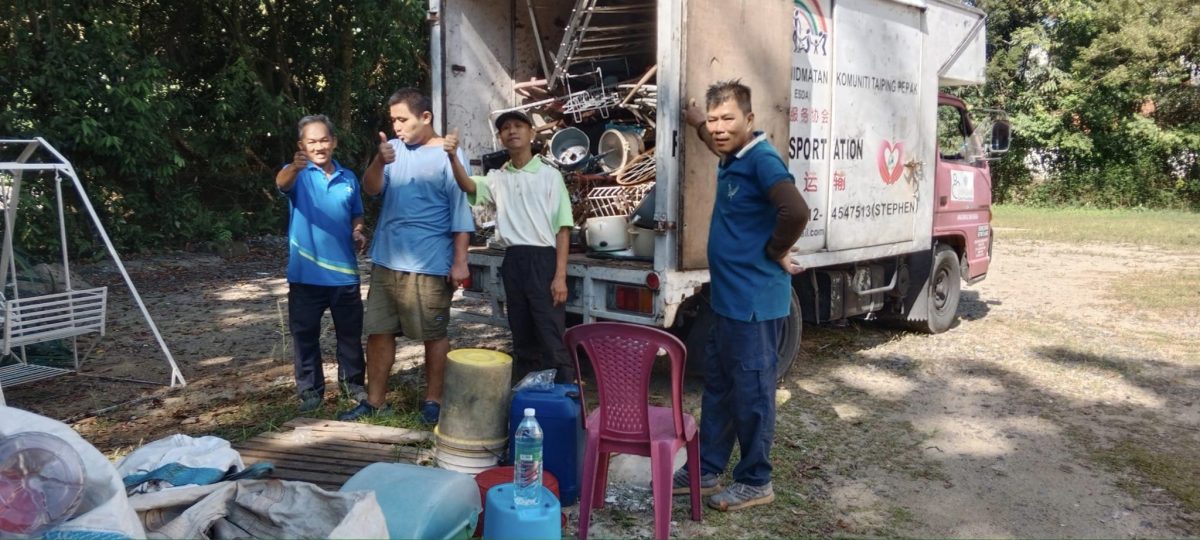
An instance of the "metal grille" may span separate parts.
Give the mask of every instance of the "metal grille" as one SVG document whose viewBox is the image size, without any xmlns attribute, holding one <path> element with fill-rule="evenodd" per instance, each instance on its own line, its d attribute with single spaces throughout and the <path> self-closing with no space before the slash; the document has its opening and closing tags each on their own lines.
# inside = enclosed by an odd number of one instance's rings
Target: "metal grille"
<svg viewBox="0 0 1200 540">
<path fill-rule="evenodd" d="M 21 384 L 25 384 L 73 373 L 74 370 L 29 364 L 17 364 L 0 367 L 0 387 L 11 387 Z"/>
<path fill-rule="evenodd" d="M 587 199 L 590 217 L 627 216 L 633 212 L 653 186 L 655 182 L 648 182 L 640 184 L 597 187 L 592 189 L 587 195 Z"/>
<path fill-rule="evenodd" d="M 623 185 L 629 185 L 640 184 L 650 182 L 655 179 L 656 171 L 654 155 L 654 150 L 653 148 L 635 157 L 620 169 L 615 172 L 613 176 L 617 183 Z"/>
</svg>

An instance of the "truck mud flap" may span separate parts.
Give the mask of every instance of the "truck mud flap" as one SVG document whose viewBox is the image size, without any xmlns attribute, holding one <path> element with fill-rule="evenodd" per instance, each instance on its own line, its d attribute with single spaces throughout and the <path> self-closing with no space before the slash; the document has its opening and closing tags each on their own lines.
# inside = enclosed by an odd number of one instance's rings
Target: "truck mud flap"
<svg viewBox="0 0 1200 540">
<path fill-rule="evenodd" d="M 934 250 L 915 253 L 909 256 L 908 265 L 909 276 L 907 289 L 904 293 L 903 298 L 899 300 L 902 306 L 900 317 L 904 320 L 917 322 L 922 321 L 927 321 L 929 317 L 928 310 L 928 280 L 932 267 Z"/>
</svg>

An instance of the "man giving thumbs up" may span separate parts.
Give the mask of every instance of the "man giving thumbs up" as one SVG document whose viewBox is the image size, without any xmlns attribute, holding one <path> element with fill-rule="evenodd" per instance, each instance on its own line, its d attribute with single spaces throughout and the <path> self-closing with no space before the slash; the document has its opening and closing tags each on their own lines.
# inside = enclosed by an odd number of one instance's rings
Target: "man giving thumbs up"
<svg viewBox="0 0 1200 540">
<path fill-rule="evenodd" d="M 322 405 L 325 386 L 319 342 L 322 315 L 327 308 L 333 319 L 337 341 L 336 355 L 339 366 L 339 382 L 349 395 L 357 397 L 364 393 L 364 365 L 362 343 L 363 307 L 355 252 L 364 250 L 366 242 L 363 232 L 363 209 L 359 182 L 354 173 L 344 168 L 332 158 L 337 142 L 331 121 L 324 115 L 311 115 L 300 119 L 298 149 L 291 163 L 276 173 L 276 186 L 288 198 L 290 214 L 289 225 L 288 293 L 289 329 L 293 338 L 295 374 L 302 412 L 314 410 Z"/>
<path fill-rule="evenodd" d="M 434 133 L 430 98 L 413 89 L 402 89 L 391 96 L 388 105 L 395 140 L 379 132 L 379 151 L 364 175 L 364 192 L 384 198 L 370 252 L 373 263 L 364 323 L 367 340 L 368 397 L 338 418 L 349 420 L 386 411 L 387 382 L 395 358 L 396 338 L 400 334 L 424 344 L 426 392 L 420 407 L 422 421 L 428 425 L 436 424 L 439 418 L 444 368 L 449 347 L 447 333 L 451 295 L 467 275 L 467 246 L 475 225 L 464 195 L 455 182 L 442 139 Z M 466 159 L 461 152 L 455 157 L 465 165 Z"/>
</svg>

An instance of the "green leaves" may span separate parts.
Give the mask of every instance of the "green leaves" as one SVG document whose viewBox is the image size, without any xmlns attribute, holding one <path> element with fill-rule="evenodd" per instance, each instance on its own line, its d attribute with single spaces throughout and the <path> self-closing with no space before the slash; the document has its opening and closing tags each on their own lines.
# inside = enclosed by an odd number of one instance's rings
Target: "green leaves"
<svg viewBox="0 0 1200 540">
<path fill-rule="evenodd" d="M 361 172 L 372 145 L 368 139 L 385 124 L 384 104 L 389 93 L 403 86 L 420 86 L 426 75 L 418 61 L 427 54 L 427 28 L 423 22 L 425 3 L 415 0 L 315 0 L 311 2 L 170 2 L 158 0 L 88 3 L 17 0 L 0 3 L 0 135 L 21 137 L 44 136 L 73 162 L 116 243 L 128 249 L 152 242 L 175 244 L 241 236 L 264 231 L 283 232 L 286 221 L 286 202 L 272 189 L 276 168 L 290 159 L 296 145 L 295 123 L 303 114 L 324 113 L 340 122 L 338 161 Z M 57 236 L 56 216 L 30 207 L 21 226 L 30 228 L 27 250 L 44 251 Z M 89 227 L 70 228 L 72 248 L 91 244 Z"/>
<path fill-rule="evenodd" d="M 1200 81 L 1194 67 L 1200 60 L 1200 5 L 1190 0 L 1159 0 L 1152 2 L 1125 0 L 991 0 L 978 2 L 989 14 L 989 81 L 977 105 L 1001 105 L 1011 114 L 1016 130 L 1014 149 L 995 167 L 998 200 L 1052 200 L 1056 203 L 1079 203 L 1103 206 L 1155 205 L 1200 207 L 1200 168 L 1195 165 L 1200 146 Z M 1027 167 L 1030 157 L 1048 167 Z"/>
</svg>

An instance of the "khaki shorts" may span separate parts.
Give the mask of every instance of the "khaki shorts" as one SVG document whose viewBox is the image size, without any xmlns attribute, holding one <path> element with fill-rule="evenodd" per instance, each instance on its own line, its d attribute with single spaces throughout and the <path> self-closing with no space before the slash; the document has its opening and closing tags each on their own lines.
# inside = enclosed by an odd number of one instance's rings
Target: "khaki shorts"
<svg viewBox="0 0 1200 540">
<path fill-rule="evenodd" d="M 428 341 L 446 338 L 450 314 L 449 309 L 453 292 L 444 276 L 440 276 L 396 271 L 375 264 L 372 269 L 363 325 L 365 334 L 386 334 L 403 335 L 413 340 Z"/>
</svg>

